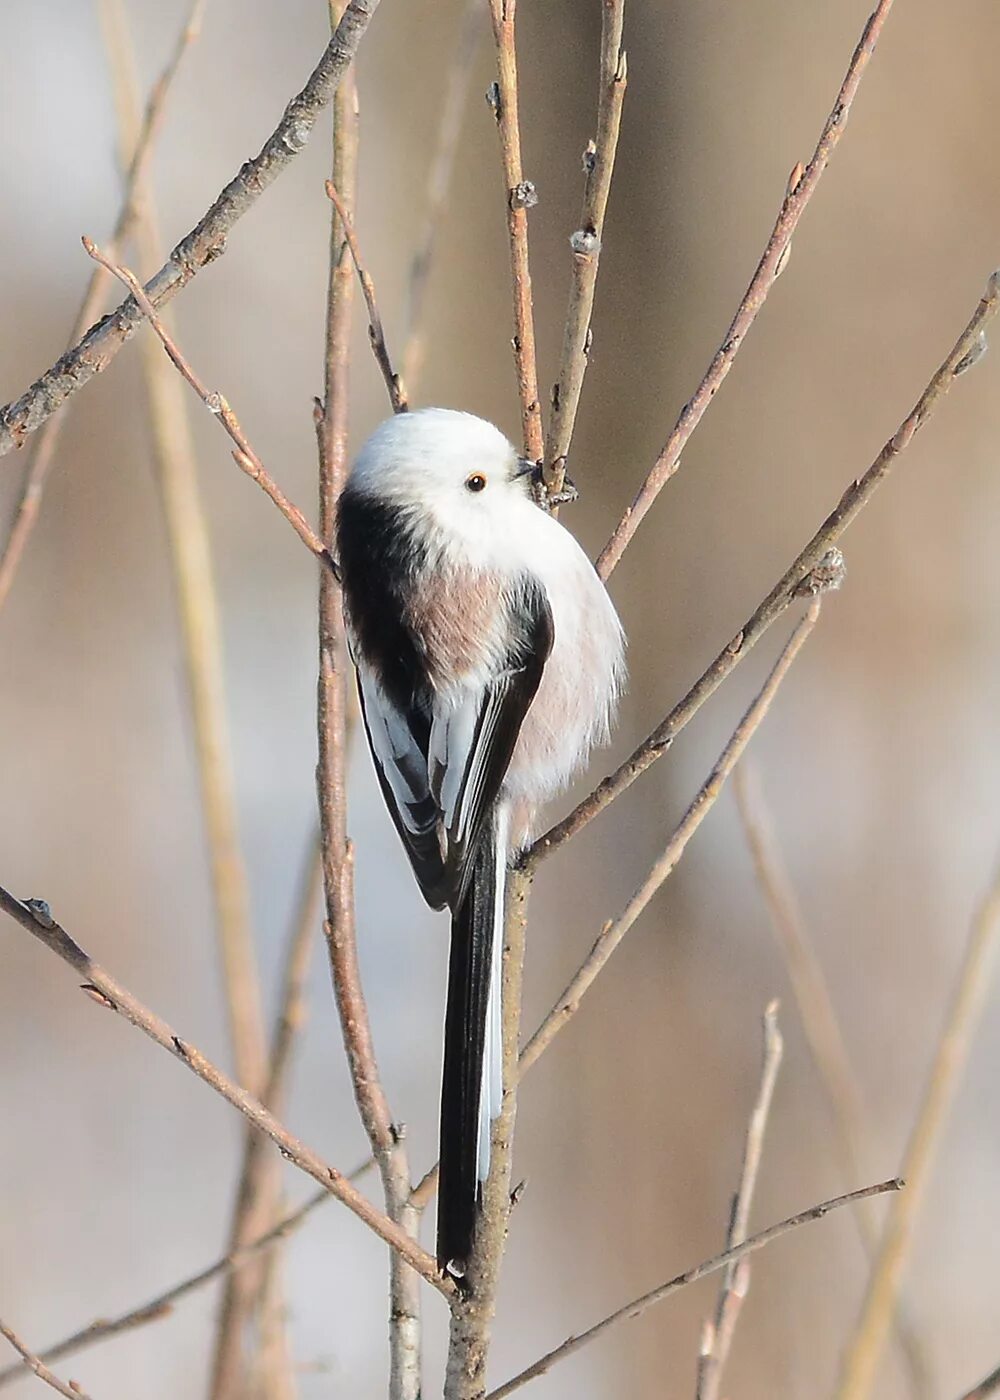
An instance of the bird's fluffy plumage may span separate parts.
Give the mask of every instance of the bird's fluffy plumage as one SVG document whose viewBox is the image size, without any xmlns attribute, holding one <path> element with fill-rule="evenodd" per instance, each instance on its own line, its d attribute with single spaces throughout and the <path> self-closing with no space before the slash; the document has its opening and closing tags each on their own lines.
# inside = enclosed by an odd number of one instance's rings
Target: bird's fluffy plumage
<svg viewBox="0 0 1000 1400">
<path fill-rule="evenodd" d="M 368 736 L 384 795 L 427 902 L 452 909 L 453 925 L 442 1112 L 442 1197 L 439 1209 L 439 1256 L 444 1266 L 464 1260 L 472 1241 L 476 1178 L 486 1179 L 490 1121 L 500 1109 L 499 961 L 505 865 L 527 838 L 539 806 L 568 783 L 596 743 L 605 741 L 624 679 L 623 633 L 607 593 L 572 534 L 534 503 L 524 465 L 507 439 L 487 421 L 449 410 L 429 409 L 390 418 L 375 431 L 354 462 L 338 513 L 338 551 L 348 625 Z"/>
</svg>

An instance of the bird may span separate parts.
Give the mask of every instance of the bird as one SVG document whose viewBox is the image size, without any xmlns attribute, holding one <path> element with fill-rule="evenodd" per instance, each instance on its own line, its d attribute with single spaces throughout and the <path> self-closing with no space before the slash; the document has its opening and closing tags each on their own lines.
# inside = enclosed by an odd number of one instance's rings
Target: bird
<svg viewBox="0 0 1000 1400">
<path fill-rule="evenodd" d="M 537 502 L 540 466 L 522 457 L 492 422 L 448 407 L 399 413 L 378 426 L 355 456 L 337 505 L 335 543 L 348 645 L 356 673 L 361 714 L 381 791 L 423 897 L 432 910 L 449 909 L 451 926 L 441 1094 L 437 1260 L 440 1270 L 462 1280 L 471 1254 L 490 1157 L 491 1130 L 503 1100 L 501 977 L 507 871 L 531 838 L 539 809 L 568 785 L 596 744 L 607 743 L 625 682 L 625 635 L 607 590 L 575 537 Z"/>
</svg>

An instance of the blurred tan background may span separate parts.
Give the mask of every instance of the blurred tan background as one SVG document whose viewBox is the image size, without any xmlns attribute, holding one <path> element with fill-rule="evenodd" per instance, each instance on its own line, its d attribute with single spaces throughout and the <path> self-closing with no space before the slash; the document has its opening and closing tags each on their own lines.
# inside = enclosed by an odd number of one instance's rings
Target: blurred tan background
<svg viewBox="0 0 1000 1400">
<path fill-rule="evenodd" d="M 844 542 L 849 572 L 754 747 L 778 832 L 861 1079 L 867 1109 L 866 1180 L 896 1172 L 973 911 L 1000 847 L 1000 462 L 1000 367 L 991 356 L 962 382 Z M 671 483 L 612 582 L 631 640 L 632 689 L 608 768 L 683 694 L 901 419 L 966 320 L 1000 252 L 1000 193 L 992 153 L 999 20 L 992 0 L 908 0 L 892 13 L 838 153 L 798 232 L 789 266 Z M 753 1218 L 758 1227 L 843 1188 L 828 1116 L 728 794 L 521 1096 L 516 1173 L 530 1178 L 508 1254 L 491 1376 L 495 1384 L 568 1333 L 720 1247 L 759 1065 L 759 1013 L 779 994 L 786 1050 Z M 21 895 L 43 895 L 89 950 L 208 1054 L 228 1063 L 185 682 L 135 344 L 75 400 L 38 530 L 0 623 L 0 880 Z M 867 14 L 866 3 L 629 3 L 629 91 L 598 292 L 594 348 L 571 468 L 583 498 L 564 519 L 596 553 L 701 375 L 756 264 L 793 163 L 807 160 Z M 142 1037 L 80 996 L 67 970 L 8 923 L 0 933 L 0 1313 L 35 1345 L 152 1295 L 223 1250 L 241 1137 L 237 1116 Z M 13 398 L 58 355 L 89 270 L 78 236 L 106 237 L 118 200 L 113 111 L 96 17 L 89 4 L 4 0 L 0 97 L 0 401 Z M 220 587 L 240 815 L 268 999 L 313 811 L 315 568 L 286 525 L 234 466 L 215 423 L 194 414 Z M 228 253 L 177 302 L 181 341 L 209 384 L 224 389 L 273 474 L 310 514 L 316 489 L 311 400 L 321 385 L 328 123 L 232 235 Z M 1000 1361 L 1000 1308 L 994 1258 L 1000 1223 L 1000 1037 L 993 993 L 933 1180 L 907 1272 L 907 1290 L 944 1400 Z M 180 75 L 153 167 L 166 238 L 176 241 L 268 132 L 326 43 L 326 3 L 210 0 L 204 33 Z M 652 773 L 542 873 L 532 915 L 526 1014 L 532 1024 L 649 865 L 776 650 L 779 626 Z M 421 907 L 359 748 L 352 789 L 364 971 L 384 1076 L 419 1170 L 433 1155 L 446 929 Z M 495 131 L 481 96 L 493 74 L 489 43 L 482 44 L 428 305 L 430 348 L 420 399 L 482 411 L 515 432 L 506 253 Z M 462 3 L 384 2 L 362 47 L 361 236 L 396 343 L 444 76 Z M 530 219 L 543 384 L 555 374 L 584 143 L 592 133 L 599 4 L 520 6 L 525 167 L 541 198 Z M 741 1400 L 828 1395 L 866 1277 L 855 1230 L 843 1215 L 779 1243 L 757 1260 L 724 1392 Z M 288 1247 L 290 1326 L 304 1400 L 385 1393 L 383 1250 L 345 1210 L 326 1205 Z M 547 1397 L 690 1397 L 700 1324 L 716 1295 L 708 1283 L 687 1291 L 535 1383 Z M 101 1400 L 202 1395 L 216 1294 L 203 1293 L 155 1324 L 63 1366 Z M 344 1169 L 364 1156 L 319 949 L 289 1123 Z M 129 3 L 145 84 L 161 70 L 185 5 Z M 352 407 L 355 443 L 387 410 L 359 321 Z M 428 1298 L 427 1394 L 438 1392 L 444 1310 Z M 0 462 L 0 522 L 16 499 L 21 462 Z M 875 1393 L 889 1400 L 908 1394 L 890 1352 Z"/>
</svg>

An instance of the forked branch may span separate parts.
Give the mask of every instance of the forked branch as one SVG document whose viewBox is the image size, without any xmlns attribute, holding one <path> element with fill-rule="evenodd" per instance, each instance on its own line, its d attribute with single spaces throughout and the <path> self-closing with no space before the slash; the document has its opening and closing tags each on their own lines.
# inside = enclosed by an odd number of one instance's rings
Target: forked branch
<svg viewBox="0 0 1000 1400">
<path fill-rule="evenodd" d="M 290 502 L 266 470 L 247 438 L 235 414 L 225 398 L 219 392 L 209 390 L 182 353 L 160 318 L 142 286 L 128 268 L 114 262 L 88 238 L 83 238 L 84 246 L 89 255 L 132 289 L 133 296 L 161 342 L 167 354 L 179 372 L 198 395 L 212 414 L 217 417 L 236 446 L 232 455 L 238 466 L 260 486 L 282 513 L 305 544 L 318 559 L 332 568 L 334 563 L 328 551 L 301 511 Z"/>
<path fill-rule="evenodd" d="M 571 281 L 558 378 L 553 390 L 552 408 L 545 445 L 543 479 L 550 497 L 563 492 L 566 466 L 590 350 L 591 324 L 605 219 L 618 140 L 627 78 L 626 56 L 622 44 L 625 0 L 607 0 L 603 3 L 599 89 L 596 135 L 584 154 L 585 186 L 580 223 L 570 240 L 572 259 Z"/>
<path fill-rule="evenodd" d="M 222 191 L 205 215 L 177 246 L 164 266 L 146 283 L 145 292 L 152 305 L 161 307 L 185 287 L 203 268 L 225 252 L 228 233 L 306 145 L 320 113 L 331 100 L 354 57 L 379 0 L 350 0 L 342 19 L 304 88 L 287 106 L 277 126 L 256 157 L 246 162 Z M 83 338 L 17 400 L 0 409 L 0 457 L 16 448 L 73 394 L 103 371 L 143 321 L 143 311 L 134 295 L 85 334 Z"/>
<path fill-rule="evenodd" d="M 0 1333 L 21 1356 L 25 1367 L 51 1388 L 71 1400 L 90 1400 L 89 1396 L 75 1383 L 67 1384 L 54 1375 L 39 1357 L 35 1355 L 8 1325 L 0 1320 Z"/>
<path fill-rule="evenodd" d="M 610 776 L 604 779 L 569 815 L 535 842 L 528 856 L 533 863 L 563 845 L 628 788 L 632 782 L 666 751 L 683 728 L 800 592 L 808 587 L 806 580 L 816 570 L 894 466 L 896 460 L 949 391 L 955 379 L 979 359 L 985 347 L 984 329 L 1000 307 L 1000 272 L 994 272 L 966 328 L 930 380 L 916 404 L 864 474 L 849 485 L 832 512 L 746 622 L 663 721 Z"/>
<path fill-rule="evenodd" d="M 695 392 L 682 411 L 661 452 L 597 560 L 598 573 L 606 580 L 623 556 L 640 523 L 665 485 L 678 469 L 682 451 L 728 373 L 746 335 L 786 263 L 793 234 L 846 127 L 850 109 L 894 0 L 880 0 L 867 22 L 809 164 L 803 169 L 800 163 L 793 169 L 779 214 L 757 268 L 724 339 Z"/>
<path fill-rule="evenodd" d="M 552 1366 L 588 1345 L 622 1322 L 638 1316 L 682 1289 L 719 1270 L 728 1267 L 800 1226 L 822 1219 L 833 1211 L 873 1196 L 903 1189 L 905 1182 L 900 1178 L 894 1178 L 828 1200 L 773 1225 L 735 1246 L 692 1268 L 626 1304 L 582 1333 L 571 1337 L 489 1394 L 485 1400 L 502 1400 L 530 1381 L 547 1372 Z"/>
<path fill-rule="evenodd" d="M 170 1026 L 146 1007 L 87 954 L 53 918 L 44 900 L 20 901 L 0 885 L 0 909 L 86 979 L 83 989 L 100 1005 L 117 1013 L 184 1064 L 274 1142 L 284 1157 L 305 1172 L 336 1197 L 386 1243 L 398 1251 L 425 1280 L 447 1297 L 455 1291 L 452 1283 L 438 1272 L 434 1259 L 392 1221 L 370 1203 L 348 1179 L 288 1131 L 256 1098 L 229 1078 L 189 1042 L 176 1035 Z"/>
</svg>

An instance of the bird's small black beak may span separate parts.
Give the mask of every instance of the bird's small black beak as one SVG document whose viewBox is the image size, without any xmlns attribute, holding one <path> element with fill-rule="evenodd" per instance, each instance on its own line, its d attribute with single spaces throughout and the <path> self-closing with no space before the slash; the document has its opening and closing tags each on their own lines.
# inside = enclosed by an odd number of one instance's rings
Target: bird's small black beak
<svg viewBox="0 0 1000 1400">
<path fill-rule="evenodd" d="M 528 477 L 532 478 L 533 484 L 537 484 L 541 479 L 541 464 L 530 459 L 519 457 L 516 462 L 514 474 L 514 479 Z"/>
</svg>

